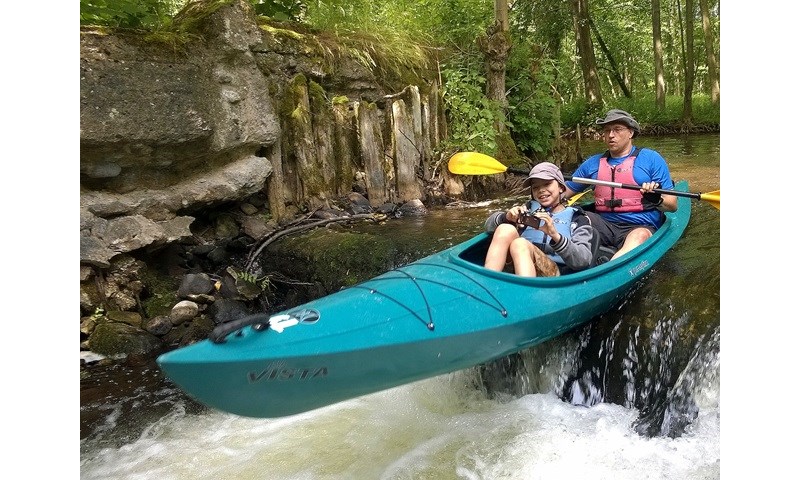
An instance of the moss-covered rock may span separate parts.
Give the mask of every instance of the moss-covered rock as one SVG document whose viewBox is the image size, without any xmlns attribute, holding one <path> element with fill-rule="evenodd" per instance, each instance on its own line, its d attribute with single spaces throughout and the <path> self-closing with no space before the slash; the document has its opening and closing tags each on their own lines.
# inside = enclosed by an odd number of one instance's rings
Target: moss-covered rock
<svg viewBox="0 0 800 480">
<path fill-rule="evenodd" d="M 145 287 L 140 298 L 140 304 L 147 318 L 151 318 L 164 315 L 169 315 L 173 306 L 177 300 L 176 291 L 179 287 L 180 283 L 180 279 L 165 273 L 160 272 L 153 268 L 148 268 L 142 273 L 141 280 Z"/>
<path fill-rule="evenodd" d="M 328 229 L 317 229 L 307 234 L 294 237 L 270 246 L 270 253 L 268 261 L 287 276 L 309 282 L 319 283 L 327 294 L 333 292 L 344 286 L 350 286 L 380 274 L 392 268 L 399 256 L 397 248 L 390 239 L 373 235 Z"/>
<path fill-rule="evenodd" d="M 92 352 L 108 356 L 128 355 L 132 354 L 139 355 L 145 355 L 157 352 L 162 346 L 161 339 L 143 330 L 124 323 L 112 322 L 98 323 L 87 341 Z"/>
<path fill-rule="evenodd" d="M 190 322 L 185 322 L 181 324 L 173 326 L 169 333 L 161 338 L 166 346 L 177 347 L 189 345 L 197 342 L 206 339 L 213 329 L 213 321 L 204 315 L 200 315 Z"/>
<path fill-rule="evenodd" d="M 106 317 L 111 321 L 120 323 L 124 323 L 132 326 L 136 328 L 142 328 L 142 317 L 139 313 L 130 311 L 122 311 L 114 310 L 106 313 Z"/>
</svg>

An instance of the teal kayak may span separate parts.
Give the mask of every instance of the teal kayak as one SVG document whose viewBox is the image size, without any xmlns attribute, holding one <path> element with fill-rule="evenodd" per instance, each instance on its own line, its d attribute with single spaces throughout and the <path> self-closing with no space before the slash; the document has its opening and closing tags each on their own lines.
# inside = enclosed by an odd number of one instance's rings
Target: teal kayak
<svg viewBox="0 0 800 480">
<path fill-rule="evenodd" d="M 523 278 L 510 273 L 484 270 L 483 260 L 492 236 L 482 233 L 462 243 L 327 296 L 279 313 L 256 315 L 218 326 L 209 339 L 163 354 L 156 360 L 166 376 L 192 397 L 213 408 L 243 416 L 268 418 L 292 415 L 381 390 L 482 364 L 549 340 L 614 307 L 681 237 L 690 219 L 691 206 L 688 197 L 678 197 L 678 212 L 667 213 L 664 225 L 642 245 L 619 258 L 581 272 L 555 277 Z M 685 191 L 688 186 L 684 180 L 675 189 Z"/>
</svg>

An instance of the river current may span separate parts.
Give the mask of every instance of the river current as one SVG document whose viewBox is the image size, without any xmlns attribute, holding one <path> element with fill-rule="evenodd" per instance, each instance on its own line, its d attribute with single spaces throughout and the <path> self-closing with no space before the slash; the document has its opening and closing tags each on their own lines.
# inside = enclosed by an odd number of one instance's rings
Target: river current
<svg viewBox="0 0 800 480">
<path fill-rule="evenodd" d="M 118 364 L 86 368 L 81 380 L 80 477 L 87 479 L 546 479 L 575 478 L 610 479 L 715 479 L 721 477 L 720 340 L 720 212 L 704 201 L 691 201 L 692 217 L 684 236 L 617 308 L 566 334 L 515 355 L 481 366 L 372 394 L 282 419 L 251 419 L 211 410 L 187 397 L 162 376 L 155 365 Z M 514 196 L 453 208 L 435 209 L 425 218 L 395 220 L 377 228 L 399 241 L 418 242 L 419 258 L 459 242 L 480 231 L 487 213 L 525 200 Z M 640 145 L 658 149 L 668 161 L 674 180 L 688 180 L 690 191 L 703 193 L 721 188 L 719 135 L 642 138 Z M 601 145 L 583 145 L 586 152 Z"/>
</svg>

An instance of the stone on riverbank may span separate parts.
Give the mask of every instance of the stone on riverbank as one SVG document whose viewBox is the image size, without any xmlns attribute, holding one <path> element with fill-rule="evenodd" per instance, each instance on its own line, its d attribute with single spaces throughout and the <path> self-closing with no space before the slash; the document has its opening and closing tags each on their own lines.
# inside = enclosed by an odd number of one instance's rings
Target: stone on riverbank
<svg viewBox="0 0 800 480">
<path fill-rule="evenodd" d="M 92 352 L 103 355 L 111 356 L 137 354 L 146 355 L 157 351 L 162 348 L 162 341 L 157 337 L 143 330 L 124 323 L 107 321 L 98 324 L 90 336 L 88 342 L 88 346 Z"/>
</svg>

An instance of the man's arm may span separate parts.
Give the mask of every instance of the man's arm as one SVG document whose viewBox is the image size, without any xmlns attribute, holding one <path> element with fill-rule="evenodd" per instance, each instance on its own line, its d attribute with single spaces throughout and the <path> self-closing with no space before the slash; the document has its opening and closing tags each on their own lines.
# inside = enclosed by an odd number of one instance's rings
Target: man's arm
<svg viewBox="0 0 800 480">
<path fill-rule="evenodd" d="M 582 178 L 596 178 L 598 161 L 600 154 L 597 154 L 590 157 L 577 167 L 572 176 Z M 566 181 L 566 190 L 564 194 L 564 198 L 570 198 L 576 194 L 585 191 L 591 185 L 581 184 L 577 182 Z"/>
<path fill-rule="evenodd" d="M 670 172 L 666 161 L 659 152 L 654 151 L 655 155 L 654 164 L 654 170 L 651 177 L 653 182 L 657 182 L 657 186 L 654 185 L 653 188 L 659 188 L 669 190 L 675 189 L 672 181 Z M 655 208 L 663 212 L 673 212 L 677 210 L 677 206 L 678 200 L 677 196 L 671 195 L 662 195 L 663 202 Z"/>
<path fill-rule="evenodd" d="M 656 208 L 663 212 L 675 212 L 677 209 L 678 197 L 674 195 L 663 195 L 662 193 L 663 202 Z"/>
</svg>

